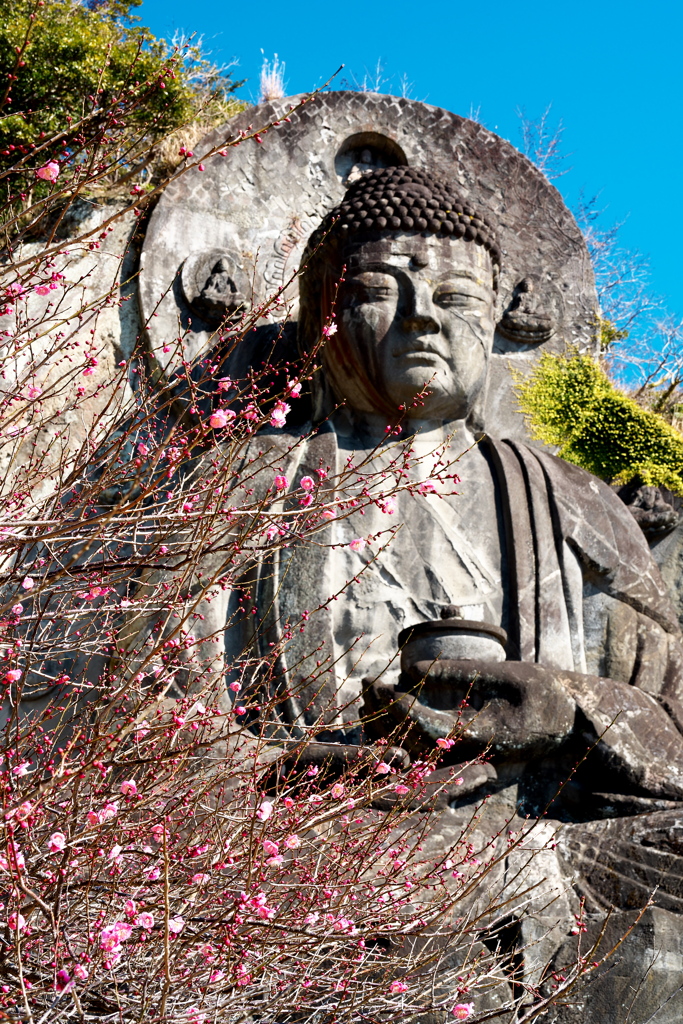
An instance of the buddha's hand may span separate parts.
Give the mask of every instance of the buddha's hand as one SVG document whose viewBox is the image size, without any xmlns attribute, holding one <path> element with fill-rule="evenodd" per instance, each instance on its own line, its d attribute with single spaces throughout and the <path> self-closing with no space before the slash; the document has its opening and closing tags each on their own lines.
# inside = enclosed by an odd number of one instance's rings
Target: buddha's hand
<svg viewBox="0 0 683 1024">
<path fill-rule="evenodd" d="M 567 688 L 565 677 L 576 675 L 529 663 L 440 660 L 435 662 L 417 662 L 401 675 L 397 687 L 379 680 L 364 682 L 364 713 L 368 734 L 389 736 L 412 752 L 423 752 L 434 748 L 438 740 L 454 740 L 452 756 L 466 758 L 488 748 L 494 758 L 522 760 L 541 755 L 559 746 L 573 731 L 576 718 L 576 701 Z"/>
</svg>

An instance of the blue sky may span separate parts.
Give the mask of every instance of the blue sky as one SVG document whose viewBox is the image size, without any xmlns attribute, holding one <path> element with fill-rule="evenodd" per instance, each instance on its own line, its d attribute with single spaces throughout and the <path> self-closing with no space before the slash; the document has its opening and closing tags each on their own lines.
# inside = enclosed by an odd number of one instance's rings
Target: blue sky
<svg viewBox="0 0 683 1024">
<path fill-rule="evenodd" d="M 600 196 L 604 225 L 623 220 L 622 244 L 650 256 L 653 290 L 664 296 L 671 311 L 683 318 L 683 296 L 679 279 L 683 208 L 683 91 L 682 84 L 683 5 L 680 0 L 539 2 L 488 0 L 463 5 L 436 0 L 421 2 L 366 3 L 350 0 L 343 3 L 261 2 L 230 5 L 212 0 L 145 0 L 136 13 L 158 35 L 171 36 L 176 29 L 199 34 L 216 62 L 238 59 L 237 77 L 249 79 L 240 94 L 247 100 L 256 100 L 262 55 L 278 54 L 286 63 L 285 81 L 290 94 L 313 89 L 345 63 L 336 83 L 373 81 L 378 60 L 384 66 L 382 92 L 400 92 L 402 76 L 411 84 L 410 96 L 466 115 L 475 109 L 486 126 L 521 146 L 518 107 L 535 119 L 552 103 L 551 120 L 564 122 L 563 149 L 570 172 L 554 182 L 572 205 L 581 190 Z"/>
</svg>

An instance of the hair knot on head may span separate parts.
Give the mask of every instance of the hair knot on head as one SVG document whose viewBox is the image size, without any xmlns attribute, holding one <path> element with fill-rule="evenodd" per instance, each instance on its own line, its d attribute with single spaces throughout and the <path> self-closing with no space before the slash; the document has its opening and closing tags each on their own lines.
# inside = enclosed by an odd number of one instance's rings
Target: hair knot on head
<svg viewBox="0 0 683 1024">
<path fill-rule="evenodd" d="M 493 267 L 494 287 L 497 287 L 501 256 L 495 228 L 486 218 L 481 209 L 463 200 L 448 182 L 423 169 L 403 166 L 376 169 L 366 173 L 349 187 L 341 203 L 326 216 L 309 241 L 307 254 L 309 261 L 317 248 L 317 258 L 321 258 L 329 245 L 337 246 L 347 240 L 376 237 L 389 232 L 403 232 L 472 241 L 489 252 Z"/>
</svg>

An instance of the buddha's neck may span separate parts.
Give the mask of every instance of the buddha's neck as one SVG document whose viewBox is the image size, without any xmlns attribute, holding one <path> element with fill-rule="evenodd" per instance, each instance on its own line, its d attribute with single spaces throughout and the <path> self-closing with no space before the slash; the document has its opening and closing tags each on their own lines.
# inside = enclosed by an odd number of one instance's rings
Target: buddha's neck
<svg viewBox="0 0 683 1024">
<path fill-rule="evenodd" d="M 390 425 L 385 417 L 377 414 L 363 413 L 342 406 L 332 417 L 333 426 L 338 433 L 352 438 L 364 446 L 368 444 L 375 445 L 383 440 L 396 441 L 396 435 L 386 428 Z M 452 437 L 452 446 L 462 451 L 468 449 L 475 443 L 475 439 L 465 420 L 457 420 L 447 421 L 431 419 L 416 419 L 412 418 L 401 424 L 401 436 L 406 438 L 414 435 L 419 442 L 439 444 L 448 437 Z"/>
</svg>

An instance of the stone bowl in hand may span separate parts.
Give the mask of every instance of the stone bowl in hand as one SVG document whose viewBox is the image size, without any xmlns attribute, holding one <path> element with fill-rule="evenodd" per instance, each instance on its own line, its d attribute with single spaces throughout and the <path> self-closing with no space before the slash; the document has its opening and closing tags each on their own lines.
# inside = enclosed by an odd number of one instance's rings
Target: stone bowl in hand
<svg viewBox="0 0 683 1024">
<path fill-rule="evenodd" d="M 398 641 L 401 652 L 401 669 L 405 672 L 417 662 L 444 660 L 475 660 L 485 662 L 501 662 L 506 660 L 505 646 L 507 642 L 507 634 L 502 628 L 486 622 L 453 617 L 422 622 L 404 629 L 399 633 Z"/>
</svg>

